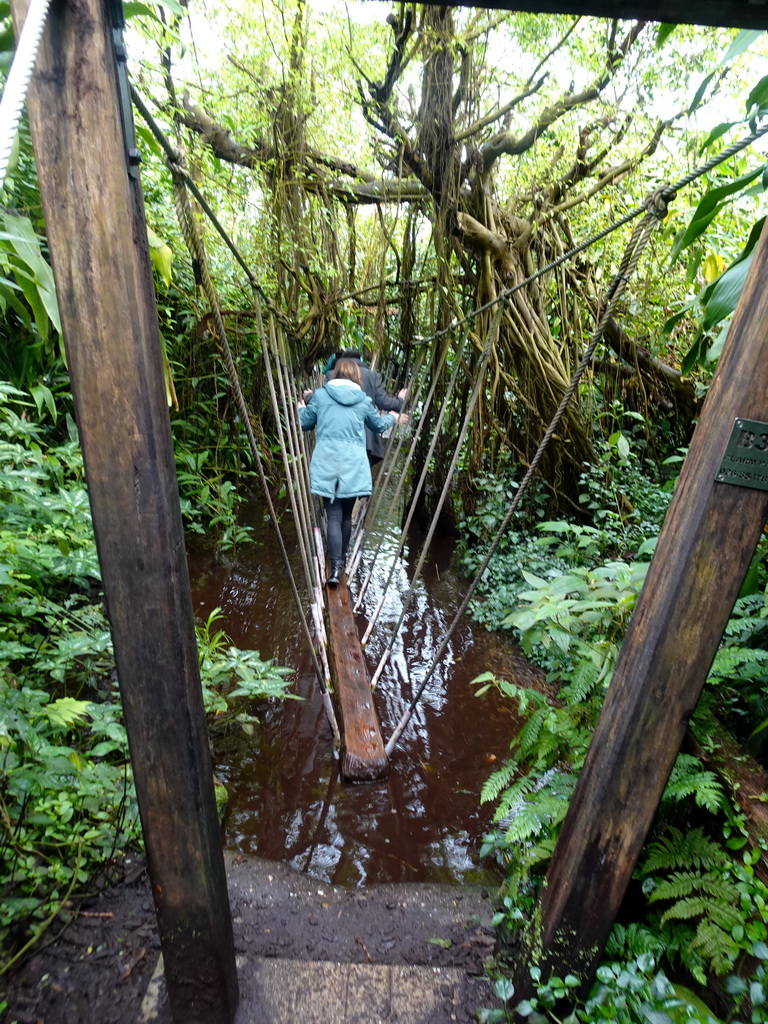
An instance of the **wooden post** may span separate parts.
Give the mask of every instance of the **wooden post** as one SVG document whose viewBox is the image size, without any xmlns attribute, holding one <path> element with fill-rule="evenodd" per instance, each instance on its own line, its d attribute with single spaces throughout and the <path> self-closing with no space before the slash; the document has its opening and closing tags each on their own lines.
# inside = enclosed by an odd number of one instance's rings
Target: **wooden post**
<svg viewBox="0 0 768 1024">
<path fill-rule="evenodd" d="M 201 691 L 190 591 L 163 376 L 160 341 L 141 190 L 135 168 L 129 168 L 118 86 L 113 32 L 105 0 L 53 0 L 27 104 L 87 477 L 95 532 L 109 614 L 172 1012 L 178 1024 L 229 1024 L 234 1018 L 238 997 L 232 928 Z M 17 31 L 25 16 L 28 0 L 11 0 Z"/>
<path fill-rule="evenodd" d="M 764 230 L 754 253 L 752 266 L 698 425 L 642 591 L 637 602 L 598 724 L 549 868 L 542 897 L 540 935 L 533 938 L 531 954 L 546 975 L 574 972 L 589 981 L 598 963 L 683 738 L 768 515 L 768 493 L 715 480 L 737 417 L 768 421 L 768 232 Z M 517 992 L 529 990 L 527 964 L 520 964 L 516 980 Z"/>
</svg>

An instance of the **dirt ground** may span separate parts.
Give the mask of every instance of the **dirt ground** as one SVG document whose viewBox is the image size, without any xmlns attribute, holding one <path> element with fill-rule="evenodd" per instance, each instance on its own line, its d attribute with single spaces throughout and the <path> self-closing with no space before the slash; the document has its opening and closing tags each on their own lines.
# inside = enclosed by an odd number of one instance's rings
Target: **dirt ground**
<svg viewBox="0 0 768 1024">
<path fill-rule="evenodd" d="M 352 889 L 329 886 L 277 862 L 227 855 L 227 870 L 237 958 L 277 957 L 289 960 L 459 968 L 466 976 L 464 1006 L 446 1011 L 445 1024 L 474 1022 L 476 1006 L 494 1004 L 482 969 L 495 944 L 490 922 L 493 911 L 491 894 L 482 890 L 441 885 L 383 885 Z M 9 980 L 5 996 L 9 1003 L 2 1024 L 140 1024 L 143 999 L 161 952 L 148 879 L 140 863 L 129 864 L 125 881 L 81 906 L 74 918 L 58 937 L 41 945 Z M 170 1021 L 167 1009 L 161 1007 L 160 1024 Z"/>
</svg>

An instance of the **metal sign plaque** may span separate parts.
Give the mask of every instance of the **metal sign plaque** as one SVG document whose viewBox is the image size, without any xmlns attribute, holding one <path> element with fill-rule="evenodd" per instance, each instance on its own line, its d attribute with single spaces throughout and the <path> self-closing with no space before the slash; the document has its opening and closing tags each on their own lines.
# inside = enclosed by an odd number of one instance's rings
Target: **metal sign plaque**
<svg viewBox="0 0 768 1024">
<path fill-rule="evenodd" d="M 733 485 L 768 491 L 768 423 L 760 421 L 737 418 L 716 476 L 716 481 Z"/>
</svg>

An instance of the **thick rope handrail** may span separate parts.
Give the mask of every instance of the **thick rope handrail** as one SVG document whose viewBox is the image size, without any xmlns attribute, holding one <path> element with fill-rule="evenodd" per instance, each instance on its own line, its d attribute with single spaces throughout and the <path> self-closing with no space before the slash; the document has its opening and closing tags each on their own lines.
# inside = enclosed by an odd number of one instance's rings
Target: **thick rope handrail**
<svg viewBox="0 0 768 1024">
<path fill-rule="evenodd" d="M 44 29 L 51 0 L 32 0 L 27 12 L 20 34 L 13 61 L 3 92 L 0 108 L 0 190 L 4 184 L 22 112 Z"/>
<path fill-rule="evenodd" d="M 374 521 L 377 516 L 379 509 L 383 502 L 392 474 L 392 468 L 401 450 L 404 438 L 404 432 L 398 429 L 397 423 L 392 430 L 385 449 L 384 456 L 379 468 L 379 481 L 384 480 L 385 486 L 375 488 L 372 496 L 372 500 L 368 512 L 368 518 Z M 426 379 L 422 374 L 426 356 L 426 349 L 421 349 L 418 354 L 411 374 L 406 380 L 405 393 L 402 399 L 400 412 L 407 412 L 408 407 L 416 408 Z"/>
<path fill-rule="evenodd" d="M 292 367 L 281 347 L 281 342 L 284 349 L 284 338 L 281 331 L 279 339 L 275 328 L 274 318 L 270 318 L 270 344 L 272 345 L 280 390 L 286 417 L 291 454 L 294 461 L 294 479 L 299 490 L 304 528 L 310 545 L 314 551 L 313 533 L 314 519 L 310 497 L 310 489 L 307 464 L 300 438 L 303 432 L 296 414 L 296 397 L 299 393 Z"/>
<path fill-rule="evenodd" d="M 673 189 L 663 186 L 648 197 L 644 206 L 645 216 L 641 224 L 636 227 L 628 244 L 620 267 L 608 291 L 608 299 L 606 307 L 577 368 L 549 425 L 508 510 L 448 629 L 441 640 L 425 675 L 385 747 L 386 754 L 390 756 L 414 712 L 445 650 L 498 546 L 499 542 L 522 499 L 550 441 L 556 430 L 589 364 L 629 280 L 635 272 L 639 259 L 655 227 L 666 216 L 668 200 L 674 197 Z"/>
<path fill-rule="evenodd" d="M 326 686 L 331 686 L 331 673 L 326 651 L 327 639 L 323 618 L 324 596 L 319 553 L 316 548 L 309 510 L 306 506 L 303 484 L 305 473 L 297 455 L 295 430 L 298 426 L 295 414 L 295 406 L 291 401 L 283 377 L 283 369 L 279 355 L 274 325 L 274 318 L 270 317 L 269 328 L 269 346 L 266 338 L 258 298 L 255 297 L 257 329 L 260 339 L 279 440 L 289 499 L 293 513 L 304 570 L 308 593 L 315 596 L 310 608 L 317 634 L 318 645 L 317 649 L 321 660 Z M 282 410 L 279 405 L 274 382 L 275 375 L 278 382 Z M 272 369 L 272 358 L 275 365 L 275 374 Z M 285 423 L 283 427 L 281 412 Z"/>
<path fill-rule="evenodd" d="M 485 372 L 498 335 L 504 306 L 499 303 L 491 318 L 481 356 L 477 368 L 474 386 L 467 405 L 452 459 L 447 472 L 445 482 L 434 511 L 428 532 L 407 592 L 403 600 L 400 615 L 371 682 L 372 688 L 376 685 L 392 649 L 396 637 L 401 627 L 412 598 L 432 541 L 442 509 L 448 494 L 480 392 L 485 382 Z"/>
<path fill-rule="evenodd" d="M 303 606 L 293 574 L 266 477 L 245 401 L 226 334 L 217 293 L 210 275 L 206 254 L 191 207 L 184 177 L 174 164 L 171 168 L 174 186 L 174 201 L 181 228 L 191 253 L 198 262 L 203 283 L 214 318 L 221 353 L 262 486 L 270 515 L 274 526 L 285 568 L 301 623 L 334 739 L 334 751 L 337 757 L 340 744 L 340 732 L 322 669 L 319 662 L 304 614 Z"/>
</svg>

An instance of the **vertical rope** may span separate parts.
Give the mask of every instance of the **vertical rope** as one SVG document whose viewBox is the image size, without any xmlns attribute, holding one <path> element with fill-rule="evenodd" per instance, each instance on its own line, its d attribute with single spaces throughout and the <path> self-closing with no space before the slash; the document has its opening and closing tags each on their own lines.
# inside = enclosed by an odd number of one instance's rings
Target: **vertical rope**
<svg viewBox="0 0 768 1024">
<path fill-rule="evenodd" d="M 175 167 L 171 167 L 174 186 L 174 203 L 181 228 L 193 258 L 198 262 L 203 284 L 215 322 L 219 349 L 226 368 L 237 406 L 246 431 L 250 447 L 276 533 L 283 561 L 312 661 L 333 735 L 336 757 L 340 744 L 340 733 L 326 681 L 316 653 L 281 532 L 262 462 L 226 334 L 217 293 L 210 275 L 206 255 L 196 224 L 186 188 L 184 177 Z"/>
<path fill-rule="evenodd" d="M 478 366 L 473 390 L 470 397 L 443 488 L 441 493 L 411 581 L 410 587 L 404 599 L 400 615 L 370 685 L 375 686 L 390 654 L 396 637 L 402 625 L 434 535 L 439 517 L 448 494 L 480 391 L 485 382 L 485 372 L 499 332 L 501 317 L 505 308 L 504 304 L 498 304 L 491 319 L 481 357 Z"/>
<path fill-rule="evenodd" d="M 433 431 L 432 436 L 419 479 L 413 493 L 407 517 L 401 532 L 396 558 L 401 554 L 412 522 L 415 515 L 417 503 L 425 484 L 431 460 L 439 439 L 442 426 L 462 364 L 461 359 L 469 333 L 463 335 L 456 355 L 454 367 Z M 362 641 L 364 645 L 370 636 L 381 612 L 386 598 L 386 594 L 394 574 L 395 561 L 393 559 L 383 592 L 370 620 Z M 402 622 L 401 616 L 386 646 L 384 655 L 374 675 L 372 685 L 375 685 L 388 658 Z M 406 596 L 406 600 L 409 604 L 412 592 L 412 585 Z M 448 345 L 444 350 L 443 358 L 447 356 Z"/>
<path fill-rule="evenodd" d="M 525 493 L 536 469 L 569 404 L 614 312 L 628 281 L 635 272 L 637 264 L 654 228 L 666 215 L 666 202 L 675 195 L 673 191 L 665 185 L 646 199 L 646 215 L 635 228 L 625 251 L 620 267 L 608 292 L 608 302 L 581 360 L 546 431 L 509 508 L 451 624 L 437 648 L 425 676 L 385 747 L 386 754 L 390 756 L 409 721 L 448 644 L 497 548 L 502 536 Z"/>
<path fill-rule="evenodd" d="M 443 348 L 424 403 L 419 415 L 419 422 L 412 438 L 410 447 L 396 488 L 385 516 L 385 521 L 391 521 L 405 482 L 407 472 L 412 462 L 430 410 L 441 372 L 449 347 L 448 341 Z M 375 611 L 376 618 L 383 605 L 385 596 L 394 574 L 396 561 L 402 552 L 410 523 L 426 475 L 423 471 L 419 481 L 413 492 L 411 506 L 406 524 L 402 529 L 397 549 L 390 564 L 390 568 L 384 586 L 384 593 Z M 353 609 L 354 614 L 359 611 L 371 579 L 376 561 L 384 542 L 384 537 L 382 533 Z M 418 405 L 422 388 L 426 381 L 426 374 L 421 380 L 414 401 L 414 408 Z M 466 333 L 463 338 L 457 354 L 457 360 L 459 363 L 466 338 Z M 432 454 L 428 454 L 425 463 L 427 467 Z M 433 432 L 433 436 L 439 432 L 439 425 Z"/>
<path fill-rule="evenodd" d="M 403 445 L 405 433 L 396 422 L 387 443 L 383 459 L 377 469 L 377 474 L 372 494 L 355 526 L 350 545 L 352 554 L 348 560 L 348 579 L 354 575 L 362 553 L 362 546 L 367 524 L 375 522 L 385 496 L 392 486 L 394 467 Z M 420 372 L 424 357 L 422 352 L 406 388 L 406 394 L 400 410 L 405 411 L 409 398 L 414 392 L 414 385 Z M 398 477 L 398 491 L 401 485 L 408 468 L 406 463 Z M 423 377 L 416 388 L 415 403 L 417 403 L 424 381 Z M 380 544 L 376 550 L 371 568 L 380 550 Z"/>
</svg>

